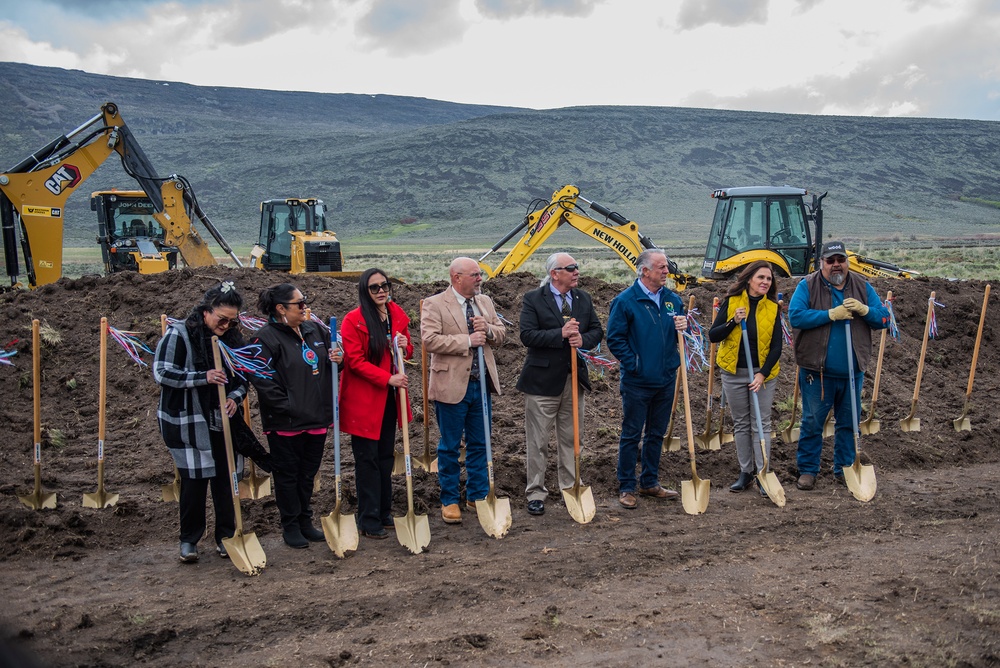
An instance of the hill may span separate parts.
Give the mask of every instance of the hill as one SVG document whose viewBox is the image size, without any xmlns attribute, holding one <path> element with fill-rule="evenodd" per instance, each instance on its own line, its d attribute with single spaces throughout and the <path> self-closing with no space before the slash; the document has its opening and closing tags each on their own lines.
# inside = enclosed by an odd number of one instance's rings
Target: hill
<svg viewBox="0 0 1000 668">
<path fill-rule="evenodd" d="M 829 234 L 871 240 L 961 237 L 970 239 L 1000 232 L 1000 215 L 994 205 L 1000 198 L 1000 123 L 941 119 L 812 116 L 674 108 L 595 106 L 542 111 L 462 104 L 394 96 L 288 92 L 211 87 L 116 77 L 0 62 L 0 159 L 6 167 L 93 116 L 105 100 L 118 103 L 128 124 L 162 174 L 179 173 L 189 177 L 205 209 L 233 245 L 250 244 L 258 231 L 258 201 L 275 196 L 310 195 L 323 198 L 332 210 L 338 232 L 347 240 L 385 240 L 387 246 L 416 242 L 442 243 L 459 239 L 486 247 L 521 220 L 528 203 L 570 182 L 580 186 L 582 194 L 640 223 L 644 232 L 669 248 L 701 248 L 712 216 L 711 190 L 725 185 L 788 184 L 831 193 L 825 204 Z M 94 230 L 86 195 L 76 195 L 67 208 L 66 245 L 90 245 Z M 83 190 L 132 186 L 120 166 L 109 161 L 84 185 Z M 398 222 L 406 217 L 420 220 L 419 239 L 406 239 Z"/>
</svg>

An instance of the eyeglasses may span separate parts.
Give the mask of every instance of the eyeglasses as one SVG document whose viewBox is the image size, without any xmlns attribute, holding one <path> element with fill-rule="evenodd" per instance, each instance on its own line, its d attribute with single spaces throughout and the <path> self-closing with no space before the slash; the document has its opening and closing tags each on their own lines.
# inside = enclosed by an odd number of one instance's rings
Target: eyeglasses
<svg viewBox="0 0 1000 668">
<path fill-rule="evenodd" d="M 832 256 L 824 258 L 824 262 L 828 265 L 837 264 L 842 264 L 848 260 L 845 256 L 841 256 Z"/>
<path fill-rule="evenodd" d="M 292 302 L 282 303 L 285 307 L 292 306 L 297 306 L 300 310 L 304 310 L 307 305 L 307 301 L 304 297 L 303 299 L 296 302 Z"/>
<path fill-rule="evenodd" d="M 217 320 L 217 326 L 224 328 L 230 328 L 237 325 L 239 321 L 239 317 L 234 318 L 230 318 L 223 316 L 217 315 L 213 312 Z"/>
<path fill-rule="evenodd" d="M 562 270 L 572 273 L 579 271 L 579 266 L 578 262 L 573 264 L 568 265 L 561 267 L 556 267 L 553 269 L 557 271 Z"/>
<path fill-rule="evenodd" d="M 383 292 L 389 293 L 391 286 L 389 282 L 383 282 L 378 284 L 369 284 L 368 287 L 369 292 L 373 295 Z"/>
<path fill-rule="evenodd" d="M 470 273 L 457 272 L 458 275 L 462 275 L 469 276 L 473 278 L 479 278 L 483 276 L 483 272 L 482 271 L 479 271 L 475 272 L 468 272 Z"/>
</svg>

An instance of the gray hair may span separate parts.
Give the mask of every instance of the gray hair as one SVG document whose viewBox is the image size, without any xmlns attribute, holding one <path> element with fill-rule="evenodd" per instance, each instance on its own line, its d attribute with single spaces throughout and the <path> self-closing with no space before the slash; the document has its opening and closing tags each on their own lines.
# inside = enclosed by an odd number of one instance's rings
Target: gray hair
<svg viewBox="0 0 1000 668">
<path fill-rule="evenodd" d="M 542 287 L 551 284 L 551 271 L 558 266 L 557 257 L 564 254 L 563 252 L 557 252 L 550 255 L 545 262 L 545 276 L 540 283 L 538 287 Z"/>
<path fill-rule="evenodd" d="M 665 251 L 658 248 L 650 248 L 641 252 L 636 261 L 636 272 L 637 278 L 641 278 L 643 269 L 651 270 L 653 266 L 652 256 L 657 255 L 662 255 L 669 260 Z"/>
</svg>

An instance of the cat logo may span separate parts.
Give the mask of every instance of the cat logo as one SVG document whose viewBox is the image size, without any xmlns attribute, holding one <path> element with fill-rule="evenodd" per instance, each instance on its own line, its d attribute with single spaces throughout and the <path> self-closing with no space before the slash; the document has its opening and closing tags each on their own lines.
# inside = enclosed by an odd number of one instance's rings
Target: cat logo
<svg viewBox="0 0 1000 668">
<path fill-rule="evenodd" d="M 70 164 L 66 164 L 58 169 L 51 177 L 44 182 L 45 188 L 56 195 L 60 195 L 66 190 L 76 186 L 82 181 L 80 170 L 76 167 Z"/>
<path fill-rule="evenodd" d="M 47 207 L 27 205 L 23 207 L 22 215 L 31 216 L 40 216 L 57 218 L 61 216 L 61 208 L 57 207 Z"/>
</svg>

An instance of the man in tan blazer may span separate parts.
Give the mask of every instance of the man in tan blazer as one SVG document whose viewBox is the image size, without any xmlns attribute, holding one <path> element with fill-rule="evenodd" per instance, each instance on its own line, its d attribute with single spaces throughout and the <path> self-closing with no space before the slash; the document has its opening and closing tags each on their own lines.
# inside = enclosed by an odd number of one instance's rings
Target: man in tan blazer
<svg viewBox="0 0 1000 668">
<path fill-rule="evenodd" d="M 450 287 L 424 301 L 421 317 L 421 341 L 430 355 L 429 400 L 434 402 L 441 439 L 437 448 L 443 520 L 447 523 L 461 523 L 459 447 L 464 435 L 466 451 L 466 503 L 469 510 L 475 511 L 475 501 L 486 498 L 489 490 L 485 443 L 487 425 L 491 423 L 491 401 L 488 393 L 485 399 L 487 412 L 484 416 L 480 374 L 486 372 L 488 391 L 500 395 L 500 385 L 492 349 L 503 344 L 506 332 L 489 297 L 481 294 L 482 273 L 476 261 L 467 257 L 458 257 L 449 266 Z M 483 347 L 485 370 L 479 368 L 478 347 Z"/>
</svg>

